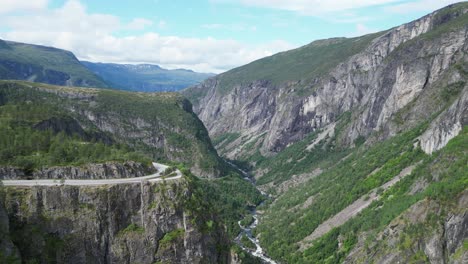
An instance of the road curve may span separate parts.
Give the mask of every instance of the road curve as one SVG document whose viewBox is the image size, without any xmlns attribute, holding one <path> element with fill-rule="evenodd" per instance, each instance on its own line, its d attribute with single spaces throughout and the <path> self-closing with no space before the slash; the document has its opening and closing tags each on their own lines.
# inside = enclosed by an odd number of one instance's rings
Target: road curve
<svg viewBox="0 0 468 264">
<path fill-rule="evenodd" d="M 158 170 L 155 174 L 139 177 L 130 178 L 110 179 L 95 179 L 91 180 L 81 179 L 69 179 L 63 181 L 59 179 L 43 179 L 21 180 L 2 180 L 4 186 L 20 186 L 24 187 L 41 186 L 59 186 L 63 185 L 78 186 L 92 186 L 114 184 L 140 183 L 144 181 L 152 182 L 156 182 L 166 180 L 173 180 L 182 178 L 182 173 L 177 168 L 175 171 L 176 175 L 171 177 L 165 178 L 161 177 L 164 172 L 169 166 L 162 164 L 153 162 L 153 166 Z"/>
</svg>

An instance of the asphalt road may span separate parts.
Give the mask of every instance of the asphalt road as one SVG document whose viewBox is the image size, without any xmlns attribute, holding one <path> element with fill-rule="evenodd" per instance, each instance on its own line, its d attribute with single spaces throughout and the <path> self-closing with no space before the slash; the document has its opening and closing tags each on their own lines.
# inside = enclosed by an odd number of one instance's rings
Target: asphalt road
<svg viewBox="0 0 468 264">
<path fill-rule="evenodd" d="M 163 180 L 162 174 L 169 166 L 158 163 L 153 162 L 153 166 L 157 169 L 157 173 L 146 176 L 131 178 L 109 179 L 94 179 L 90 180 L 84 179 L 68 179 L 63 181 L 62 183 L 60 179 L 43 179 L 21 180 L 2 180 L 4 186 L 21 186 L 25 187 L 40 186 L 58 186 L 62 185 L 83 186 L 93 186 L 100 185 L 117 184 L 140 183 L 144 181 L 153 182 L 157 182 Z M 165 178 L 165 180 L 173 180 L 182 178 L 182 173 L 178 169 L 175 171 L 176 175 L 174 176 Z"/>
</svg>

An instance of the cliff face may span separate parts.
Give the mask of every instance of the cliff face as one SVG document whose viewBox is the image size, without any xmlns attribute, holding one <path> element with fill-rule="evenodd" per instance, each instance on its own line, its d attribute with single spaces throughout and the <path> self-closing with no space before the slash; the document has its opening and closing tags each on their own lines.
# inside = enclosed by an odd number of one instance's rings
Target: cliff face
<svg viewBox="0 0 468 264">
<path fill-rule="evenodd" d="M 397 261 L 407 263 L 414 261 L 419 261 L 433 263 L 466 263 L 468 260 L 468 254 L 466 238 L 468 237 L 468 213 L 465 208 L 468 208 L 468 192 L 466 191 L 449 203 L 442 204 L 435 201 L 425 200 L 414 205 L 405 212 L 397 219 L 393 221 L 382 232 L 378 234 L 377 239 L 366 246 L 364 241 L 360 241 L 347 258 L 345 263 L 368 263 L 372 261 L 379 263 L 393 263 Z M 369 251 L 374 253 L 370 256 Z"/>
<path fill-rule="evenodd" d="M 139 177 L 148 175 L 156 172 L 155 168 L 148 164 L 144 164 L 136 162 L 128 161 L 129 162 L 120 163 L 110 162 L 99 164 L 88 164 L 81 166 L 61 166 L 45 168 L 33 171 L 32 175 L 27 175 L 27 173 L 20 169 L 12 167 L 0 167 L 0 179 L 10 180 L 27 178 L 42 179 L 101 179 L 124 178 Z"/>
<path fill-rule="evenodd" d="M 9 221 L 11 238 L 14 244 L 18 247 L 22 261 L 37 260 L 41 262 L 76 263 L 226 263 L 229 252 L 225 250 L 227 242 L 221 230 L 216 227 L 214 216 L 208 207 L 193 203 L 199 194 L 185 178 L 168 182 L 99 186 L 101 187 L 37 187 L 25 189 L 9 187 L 5 189 L 6 196 L 4 201 Z M 5 215 L 0 215 L 0 219 L 5 223 Z"/>
<path fill-rule="evenodd" d="M 19 253 L 17 248 L 12 242 L 10 236 L 9 218 L 3 204 L 3 197 L 0 197 L 0 254 L 0 262 L 7 263 L 12 260 L 19 259 Z"/>
<path fill-rule="evenodd" d="M 441 148 L 447 141 L 458 133 L 466 122 L 466 99 L 468 64 L 466 54 L 468 50 L 467 33 L 468 6 L 464 3 L 442 9 L 415 21 L 372 36 L 368 36 L 347 40 L 340 39 L 313 43 L 295 50 L 276 55 L 222 74 L 184 92 L 194 103 L 194 109 L 213 137 L 234 133 L 235 137 L 218 149 L 227 157 L 238 158 L 249 152 L 247 145 L 254 143 L 260 147 L 261 154 L 266 155 L 280 151 L 290 144 L 302 139 L 311 132 L 335 124 L 344 113 L 352 112 L 352 118 L 341 139 L 346 146 L 361 136 L 368 137 L 373 131 L 381 131 L 380 140 L 385 139 L 441 112 L 440 117 L 433 122 L 431 132 L 421 138 L 423 149 L 428 153 Z M 352 49 L 357 42 L 363 43 L 356 52 L 309 78 L 294 78 L 293 74 L 280 80 L 274 80 L 274 75 L 255 80 L 246 75 L 256 67 L 261 77 L 265 69 L 281 63 L 287 57 L 294 57 L 294 66 L 310 63 L 302 58 L 326 46 L 335 49 L 332 53 L 340 54 L 345 49 Z M 297 70 L 292 67 L 277 70 L 276 75 L 283 76 L 285 72 Z M 236 76 L 239 80 L 227 82 L 232 76 Z M 308 70 L 301 69 L 307 76 Z M 310 71 L 318 71 L 311 67 Z"/>
</svg>

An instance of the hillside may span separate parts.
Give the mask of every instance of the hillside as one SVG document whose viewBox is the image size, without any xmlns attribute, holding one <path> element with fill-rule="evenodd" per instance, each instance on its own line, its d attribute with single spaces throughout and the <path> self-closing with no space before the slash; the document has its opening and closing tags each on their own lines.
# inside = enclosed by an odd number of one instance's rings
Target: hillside
<svg viewBox="0 0 468 264">
<path fill-rule="evenodd" d="M 178 93 L 139 93 L 102 89 L 57 86 L 19 81 L 0 81 L 0 206 L 0 263 L 32 262 L 83 263 L 153 263 L 159 261 L 173 263 L 228 263 L 230 256 L 231 239 L 239 232 L 237 221 L 248 212 L 248 206 L 255 206 L 264 199 L 259 191 L 220 159 L 212 146 L 206 130 L 191 109 L 191 104 Z M 144 180 L 121 183 L 102 183 L 101 179 L 134 178 L 156 173 L 151 161 L 162 162 L 173 166 L 157 181 Z M 26 180 L 52 179 L 55 184 L 51 186 L 2 186 L 2 180 Z M 73 186 L 62 184 L 72 179 L 86 180 L 87 185 Z M 177 167 L 182 173 L 182 177 L 171 178 L 171 171 Z"/>
<path fill-rule="evenodd" d="M 0 40 L 0 79 L 24 80 L 57 85 L 92 87 L 108 87 L 108 85 L 99 77 L 82 65 L 71 52 L 50 47 Z"/>
<path fill-rule="evenodd" d="M 103 89 L 98 89 L 66 87 L 15 81 L 0 81 L 0 126 L 2 130 L 1 147 L 1 164 L 19 167 L 29 171 L 45 166 L 66 165 L 111 160 L 141 160 L 145 162 L 158 160 L 185 163 L 197 176 L 215 177 L 225 173 L 225 163 L 218 157 L 202 124 L 191 110 L 191 104 L 180 95 L 173 93 L 142 94 Z"/>
<path fill-rule="evenodd" d="M 226 157 L 245 160 L 255 155 L 256 148 L 262 156 L 274 155 L 290 144 L 303 139 L 311 132 L 336 124 L 349 112 L 351 116 L 340 141 L 349 146 L 361 136 L 367 138 L 375 131 L 381 131 L 382 140 L 415 125 L 418 120 L 427 119 L 429 115 L 443 109 L 437 107 L 437 98 L 429 94 L 440 91 L 445 87 L 461 85 L 457 90 L 463 89 L 466 70 L 466 38 L 467 4 L 462 2 L 412 22 L 387 31 L 350 39 L 340 38 L 314 42 L 298 49 L 277 54 L 251 63 L 211 78 L 199 85 L 184 90 L 183 94 L 193 102 L 194 109 L 207 128 L 214 141 L 221 144 L 217 149 Z M 435 149 L 439 143 L 435 142 Z"/>
<path fill-rule="evenodd" d="M 468 261 L 467 233 L 468 217 L 466 192 L 468 188 L 467 132 L 468 118 L 468 3 L 460 3 L 449 6 L 409 23 L 381 32 L 351 39 L 341 38 L 317 41 L 303 47 L 271 56 L 221 74 L 181 92 L 193 102 L 195 111 L 206 126 L 219 153 L 252 173 L 259 188 L 272 196 L 272 200 L 257 208 L 259 223 L 254 232 L 268 256 L 280 263 L 462 263 Z"/>
<path fill-rule="evenodd" d="M 199 83 L 209 77 L 213 77 L 213 74 L 203 73 L 199 73 L 183 69 L 167 70 L 156 65 L 146 64 L 131 65 L 127 64 L 97 63 L 81 61 L 83 65 L 100 77 L 107 83 L 114 88 L 125 90 L 146 92 L 165 91 L 176 91 Z"/>
</svg>

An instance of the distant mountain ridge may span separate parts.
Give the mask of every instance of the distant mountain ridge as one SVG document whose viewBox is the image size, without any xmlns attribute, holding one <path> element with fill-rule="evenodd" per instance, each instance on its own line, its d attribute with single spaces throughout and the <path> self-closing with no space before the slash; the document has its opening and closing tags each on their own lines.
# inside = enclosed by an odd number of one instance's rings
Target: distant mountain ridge
<svg viewBox="0 0 468 264">
<path fill-rule="evenodd" d="M 124 90 L 149 92 L 162 91 L 175 91 L 197 84 L 214 75 L 210 73 L 200 73 L 185 69 L 177 69 L 171 70 L 165 69 L 157 65 L 149 64 L 135 64 L 96 63 L 85 61 L 80 62 L 90 70 L 103 79 L 112 87 Z"/>
<path fill-rule="evenodd" d="M 23 80 L 56 85 L 67 86 L 110 88 L 122 90 L 147 92 L 170 91 L 177 91 L 190 86 L 198 84 L 210 77 L 215 75 L 211 73 L 200 73 L 187 69 L 179 69 L 169 70 L 153 64 L 131 64 L 97 63 L 85 61 L 80 62 L 72 52 L 52 47 L 17 42 L 0 39 L 0 79 L 7 80 Z"/>
<path fill-rule="evenodd" d="M 104 81 L 81 64 L 72 52 L 56 48 L 9 41 L 0 40 L 0 79 L 25 80 L 50 84 L 66 86 L 97 87 L 103 88 L 109 87 Z"/>
</svg>

